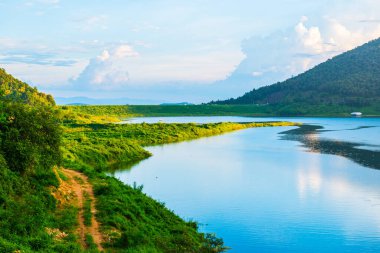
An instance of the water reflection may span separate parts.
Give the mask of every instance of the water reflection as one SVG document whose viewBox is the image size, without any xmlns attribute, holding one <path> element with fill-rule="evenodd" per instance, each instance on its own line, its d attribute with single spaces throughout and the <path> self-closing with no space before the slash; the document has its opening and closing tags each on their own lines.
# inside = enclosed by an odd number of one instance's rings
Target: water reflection
<svg viewBox="0 0 380 253">
<path fill-rule="evenodd" d="M 313 156 L 309 159 L 307 164 L 302 164 L 302 167 L 297 170 L 297 176 L 298 190 L 300 198 L 303 199 L 310 193 L 312 195 L 317 195 L 320 191 L 322 183 L 322 178 L 320 168 L 320 160 L 318 156 Z"/>
<path fill-rule="evenodd" d="M 129 184 L 136 182 L 144 185 L 144 192 L 156 199 L 165 202 L 167 207 L 186 219 L 193 219 L 205 225 L 200 228 L 205 232 L 215 232 L 232 248 L 231 253 L 260 252 L 319 252 L 380 253 L 380 171 L 366 168 L 353 161 L 346 152 L 357 153 L 361 146 L 355 145 L 380 145 L 378 128 L 359 127 L 374 125 L 380 126 L 380 120 L 370 119 L 304 119 L 305 123 L 316 125 L 301 127 L 248 129 L 225 135 L 188 142 L 147 148 L 154 155 L 135 166 L 132 170 L 114 172 L 116 177 Z M 337 154 L 334 147 L 325 148 L 327 142 L 348 144 L 351 149 L 338 156 L 330 155 Z M 281 134 L 280 140 L 278 133 L 288 130 Z M 298 146 L 300 139 L 303 147 Z"/>
<path fill-rule="evenodd" d="M 286 140 L 299 141 L 307 148 L 312 152 L 336 155 L 342 156 L 347 158 L 355 162 L 364 166 L 376 169 L 380 169 L 380 151 L 373 149 L 364 149 L 365 146 L 380 147 L 379 145 L 371 145 L 363 143 L 351 142 L 344 141 L 340 140 L 334 140 L 320 137 L 320 132 L 330 131 L 332 130 L 321 130 L 324 128 L 322 126 L 310 125 L 303 125 L 298 128 L 286 131 L 279 133 L 282 134 L 281 139 Z M 370 127 L 365 126 L 363 127 L 359 127 L 349 130 L 357 130 Z"/>
</svg>

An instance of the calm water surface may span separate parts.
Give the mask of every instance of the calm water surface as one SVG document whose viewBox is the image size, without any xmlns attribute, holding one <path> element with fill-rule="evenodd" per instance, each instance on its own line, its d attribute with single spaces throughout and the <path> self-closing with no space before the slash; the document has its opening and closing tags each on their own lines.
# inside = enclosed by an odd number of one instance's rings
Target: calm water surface
<svg viewBox="0 0 380 253">
<path fill-rule="evenodd" d="M 248 129 L 218 136 L 191 141 L 147 148 L 154 156 L 139 163 L 130 170 L 116 172 L 114 176 L 129 184 L 136 183 L 144 185 L 144 192 L 156 199 L 165 202 L 167 207 L 184 218 L 196 220 L 202 224 L 201 230 L 207 232 L 215 232 L 224 239 L 226 245 L 232 247 L 232 252 L 380 252 L 380 173 L 378 161 L 380 149 L 380 118 L 257 118 L 233 117 L 181 117 L 177 118 L 139 118 L 131 122 L 185 122 L 256 121 L 287 120 L 322 126 L 324 128 L 293 134 L 294 127 Z"/>
</svg>

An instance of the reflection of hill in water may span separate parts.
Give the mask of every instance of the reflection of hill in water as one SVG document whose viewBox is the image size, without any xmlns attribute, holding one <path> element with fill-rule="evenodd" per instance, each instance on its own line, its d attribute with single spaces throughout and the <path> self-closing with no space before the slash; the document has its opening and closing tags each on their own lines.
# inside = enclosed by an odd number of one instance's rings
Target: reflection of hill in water
<svg viewBox="0 0 380 253">
<path fill-rule="evenodd" d="M 323 138 L 319 135 L 322 132 L 331 131 L 329 130 L 321 130 L 324 128 L 322 126 L 310 125 L 303 125 L 298 128 L 287 131 L 279 133 L 282 134 L 281 139 L 286 140 L 299 141 L 312 152 L 337 155 L 345 157 L 361 165 L 372 168 L 376 169 L 380 169 L 380 151 L 373 150 L 369 150 L 358 148 L 361 146 L 365 146 L 380 147 L 376 145 L 369 145 L 365 143 L 348 142 L 336 140 L 327 139 Z M 356 130 L 365 128 L 369 128 L 372 126 L 364 126 L 356 128 L 346 130 Z"/>
</svg>

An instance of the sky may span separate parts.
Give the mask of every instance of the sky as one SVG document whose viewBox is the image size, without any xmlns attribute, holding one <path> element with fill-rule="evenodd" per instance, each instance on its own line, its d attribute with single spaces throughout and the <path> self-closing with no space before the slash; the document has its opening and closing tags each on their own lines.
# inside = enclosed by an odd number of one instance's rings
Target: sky
<svg viewBox="0 0 380 253">
<path fill-rule="evenodd" d="M 106 99 L 127 98 L 136 103 L 187 102 L 197 103 L 239 96 L 252 89 L 278 82 L 303 72 L 334 56 L 380 37 L 380 0 L 209 0 L 110 0 L 106 1 L 94 0 L 0 0 L 0 67 L 22 80 L 57 97 L 74 97 L 81 96 Z"/>
</svg>

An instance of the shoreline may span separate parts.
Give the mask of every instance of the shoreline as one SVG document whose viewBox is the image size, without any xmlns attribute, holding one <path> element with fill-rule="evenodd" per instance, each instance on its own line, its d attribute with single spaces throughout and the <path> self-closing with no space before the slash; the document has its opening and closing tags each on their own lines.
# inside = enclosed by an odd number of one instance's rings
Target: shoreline
<svg viewBox="0 0 380 253">
<path fill-rule="evenodd" d="M 94 193 L 97 200 L 97 218 L 102 225 L 100 228 L 105 237 L 110 239 L 103 245 L 106 250 L 121 250 L 126 247 L 125 243 L 136 235 L 129 229 L 132 227 L 137 228 L 141 231 L 150 230 L 138 241 L 153 240 L 150 238 L 167 238 L 164 244 L 171 245 L 176 237 L 171 232 L 177 225 L 186 236 L 177 240 L 183 240 L 180 244 L 187 245 L 186 238 L 189 236 L 202 245 L 212 245 L 212 241 L 219 241 L 212 251 L 201 251 L 205 252 L 223 252 L 227 249 L 222 239 L 212 234 L 205 234 L 198 231 L 198 223 L 191 221 L 186 221 L 170 210 L 163 204 L 146 195 L 142 191 L 142 186 L 130 186 L 107 174 L 110 163 L 126 163 L 134 164 L 147 158 L 151 155 L 144 147 L 148 146 L 174 143 L 202 138 L 255 127 L 298 126 L 300 123 L 286 122 L 256 123 L 250 122 L 241 124 L 237 123 L 213 123 L 201 125 L 191 124 L 104 124 L 77 124 L 73 126 L 66 125 L 65 144 L 76 148 L 66 150 L 64 166 L 83 172 L 89 179 L 94 188 Z M 161 213 L 159 217 L 166 217 L 163 221 L 150 213 Z M 149 250 L 159 246 L 154 243 Z M 120 153 L 116 150 L 123 150 L 127 153 Z M 146 217 L 143 219 L 136 219 L 132 217 Z M 193 249 L 195 253 L 201 249 Z M 184 248 L 185 253 L 190 248 Z M 161 222 L 166 224 L 163 228 Z M 71 131 L 76 129 L 80 131 Z"/>
</svg>

